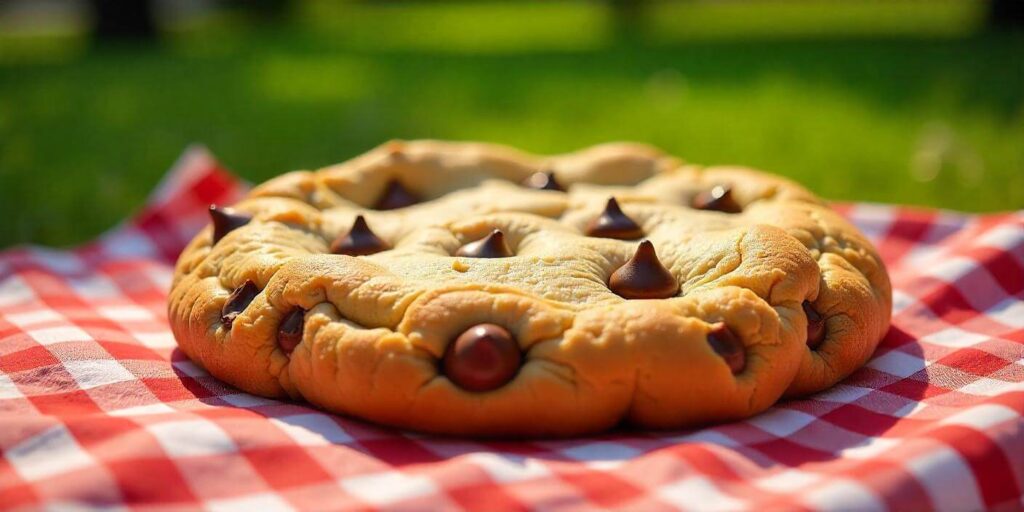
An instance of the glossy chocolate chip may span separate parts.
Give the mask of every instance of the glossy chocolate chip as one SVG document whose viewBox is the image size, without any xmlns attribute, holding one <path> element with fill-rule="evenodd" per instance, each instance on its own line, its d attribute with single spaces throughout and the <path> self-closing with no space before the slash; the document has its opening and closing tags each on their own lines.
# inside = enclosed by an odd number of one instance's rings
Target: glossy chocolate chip
<svg viewBox="0 0 1024 512">
<path fill-rule="evenodd" d="M 694 208 L 705 210 L 713 210 L 728 213 L 738 213 L 742 211 L 742 207 L 736 202 L 733 196 L 731 187 L 718 185 L 713 187 L 709 190 L 702 192 L 695 197 L 692 204 Z"/>
<path fill-rule="evenodd" d="M 533 174 L 523 181 L 523 185 L 529 188 L 540 190 L 565 191 L 565 190 L 557 180 L 553 172 L 551 171 L 547 171 L 543 172 L 538 172 Z"/>
<path fill-rule="evenodd" d="M 444 355 L 442 364 L 445 375 L 458 386 L 468 391 L 478 392 L 489 391 L 503 386 L 515 376 L 521 364 L 522 356 L 517 343 L 509 331 L 498 325 L 486 323 L 474 326 L 462 333 L 455 341 L 450 344 Z"/>
<path fill-rule="evenodd" d="M 419 198 L 413 194 L 407 189 L 397 180 L 391 180 L 386 186 L 384 191 L 373 208 L 379 210 L 389 210 L 403 208 L 420 202 Z"/>
<path fill-rule="evenodd" d="M 716 323 L 708 333 L 707 338 L 708 343 L 713 350 L 722 358 L 731 370 L 733 374 L 741 373 L 745 367 L 745 351 L 741 340 L 736 336 L 734 332 L 723 323 Z"/>
<path fill-rule="evenodd" d="M 257 286 L 250 280 L 234 290 L 229 296 L 222 308 L 221 317 L 221 322 L 230 328 L 234 320 L 251 302 L 259 292 Z"/>
<path fill-rule="evenodd" d="M 632 258 L 610 275 L 609 287 L 613 292 L 627 299 L 656 299 L 672 297 L 678 293 L 680 287 L 674 276 L 661 263 L 656 254 L 653 244 L 648 240 L 644 240 L 640 244 L 636 252 Z"/>
<path fill-rule="evenodd" d="M 355 256 L 368 255 L 390 249 L 390 246 L 376 235 L 369 227 L 365 220 L 364 216 L 360 215 L 355 218 L 351 228 L 347 233 L 338 237 L 331 245 L 331 253 L 336 254 Z"/>
<path fill-rule="evenodd" d="M 302 308 L 296 307 L 283 318 L 278 328 L 277 337 L 277 341 L 280 348 L 287 354 L 291 354 L 294 349 L 302 340 L 303 335 L 304 317 L 305 312 Z"/>
<path fill-rule="evenodd" d="M 215 205 L 211 205 L 209 211 L 213 225 L 213 244 L 215 244 L 228 233 L 247 224 L 252 220 L 252 216 L 226 208 L 220 208 Z"/>
<path fill-rule="evenodd" d="M 612 197 L 608 201 L 604 210 L 600 215 L 592 220 L 588 226 L 586 232 L 588 236 L 628 240 L 640 238 L 644 235 L 642 228 L 622 211 L 616 199 Z"/>
<path fill-rule="evenodd" d="M 457 250 L 456 256 L 480 258 L 501 258 L 513 256 L 513 252 L 506 243 L 504 233 L 498 229 L 494 229 L 490 234 L 483 238 L 474 242 L 468 243 Z"/>
<path fill-rule="evenodd" d="M 807 346 L 812 349 L 816 349 L 826 337 L 826 328 L 824 319 L 813 307 L 809 301 L 805 300 L 802 304 L 803 310 L 808 319 L 807 334 Z"/>
</svg>

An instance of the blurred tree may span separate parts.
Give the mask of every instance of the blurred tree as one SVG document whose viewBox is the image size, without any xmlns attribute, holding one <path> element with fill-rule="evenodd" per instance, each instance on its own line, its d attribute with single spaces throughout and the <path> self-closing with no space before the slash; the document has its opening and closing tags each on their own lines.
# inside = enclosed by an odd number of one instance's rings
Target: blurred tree
<svg viewBox="0 0 1024 512">
<path fill-rule="evenodd" d="M 220 4 L 233 8 L 242 10 L 253 17 L 263 21 L 280 21 L 288 17 L 291 13 L 293 2 L 290 0 L 222 0 Z"/>
<path fill-rule="evenodd" d="M 101 40 L 120 39 L 149 39 L 156 36 L 156 27 L 153 9 L 153 2 L 149 0 L 90 0 L 95 17 L 94 37 Z"/>
<path fill-rule="evenodd" d="M 611 23 L 617 38 L 629 41 L 633 41 L 639 38 L 643 31 L 644 12 L 647 2 L 646 0 L 608 0 L 608 3 L 611 8 Z"/>
<path fill-rule="evenodd" d="M 611 8 L 611 22 L 617 38 L 629 41 L 637 40 L 643 32 L 644 14 L 647 2 L 646 0 L 607 0 Z"/>
<path fill-rule="evenodd" d="M 647 0 L 608 0 L 610 5 L 611 19 L 616 35 L 619 39 L 632 40 L 637 39 L 642 32 Z"/>
<path fill-rule="evenodd" d="M 1024 0 L 990 0 L 989 7 L 988 23 L 990 27 L 1001 29 L 1024 29 Z"/>
<path fill-rule="evenodd" d="M 268 18 L 281 18 L 289 15 L 292 7 L 293 2 L 289 0 L 250 0 L 250 4 L 258 10 L 258 14 Z"/>
</svg>

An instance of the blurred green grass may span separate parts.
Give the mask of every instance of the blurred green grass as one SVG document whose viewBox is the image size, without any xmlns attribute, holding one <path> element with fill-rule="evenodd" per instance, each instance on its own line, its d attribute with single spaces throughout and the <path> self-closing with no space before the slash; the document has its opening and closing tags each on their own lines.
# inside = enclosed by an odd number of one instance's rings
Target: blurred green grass
<svg viewBox="0 0 1024 512">
<path fill-rule="evenodd" d="M 77 32 L 40 36 L 0 31 L 0 217 L 0 247 L 23 242 L 69 245 L 86 241 L 136 210 L 165 170 L 190 142 L 204 142 L 231 169 L 254 183 L 291 169 L 314 168 L 349 158 L 390 138 L 478 139 L 506 143 L 537 152 L 561 152 L 612 139 L 647 141 L 699 164 L 740 163 L 791 176 L 827 198 L 987 211 L 1024 208 L 1024 36 L 979 32 L 982 4 L 962 1 L 835 3 L 797 7 L 791 2 L 655 3 L 642 36 L 622 39 L 602 4 L 581 2 L 448 2 L 357 4 L 310 1 L 286 24 L 252 26 L 229 14 L 177 25 L 162 43 L 89 46 Z"/>
</svg>

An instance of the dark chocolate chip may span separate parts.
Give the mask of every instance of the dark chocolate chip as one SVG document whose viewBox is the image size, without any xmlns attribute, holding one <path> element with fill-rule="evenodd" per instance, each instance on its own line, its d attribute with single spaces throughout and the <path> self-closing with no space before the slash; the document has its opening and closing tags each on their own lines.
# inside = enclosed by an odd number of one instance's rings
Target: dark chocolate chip
<svg viewBox="0 0 1024 512">
<path fill-rule="evenodd" d="M 252 280 L 248 280 L 241 286 L 235 289 L 229 296 L 222 308 L 221 317 L 221 322 L 230 328 L 234 320 L 251 302 L 260 291 Z"/>
<path fill-rule="evenodd" d="M 644 240 L 640 244 L 634 256 L 610 276 L 609 287 L 613 292 L 627 299 L 656 299 L 672 297 L 678 293 L 680 286 L 673 275 L 661 263 L 656 254 L 653 244 L 648 240 Z"/>
<path fill-rule="evenodd" d="M 414 195 L 397 180 L 391 180 L 386 186 L 384 191 L 373 208 L 379 210 L 389 210 L 403 208 L 420 202 L 419 198 Z"/>
<path fill-rule="evenodd" d="M 253 216 L 225 208 L 220 208 L 215 205 L 211 205 L 209 211 L 213 225 L 213 244 L 215 244 L 229 232 L 247 224 L 252 220 Z"/>
<path fill-rule="evenodd" d="M 523 185 L 529 188 L 540 190 L 565 191 L 565 190 L 557 180 L 554 173 L 551 171 L 546 171 L 542 172 L 538 172 L 533 174 L 523 181 Z"/>
<path fill-rule="evenodd" d="M 517 343 L 509 331 L 498 325 L 486 323 L 474 326 L 462 333 L 454 342 L 450 343 L 444 355 L 442 364 L 445 375 L 458 386 L 468 391 L 478 392 L 489 391 L 503 386 L 515 376 L 521 364 L 522 356 Z"/>
<path fill-rule="evenodd" d="M 369 227 L 366 222 L 364 216 L 358 215 L 355 219 L 351 228 L 347 233 L 338 237 L 331 245 L 331 253 L 354 256 L 367 255 L 390 249 L 390 246 L 376 235 Z"/>
<path fill-rule="evenodd" d="M 304 316 L 305 312 L 302 308 L 296 307 L 292 311 L 285 315 L 278 327 L 277 340 L 279 347 L 287 354 L 291 354 L 294 349 L 302 340 L 303 336 Z"/>
<path fill-rule="evenodd" d="M 456 256 L 482 258 L 501 258 L 513 256 L 513 252 L 506 243 L 504 233 L 498 229 L 494 229 L 490 234 L 483 238 L 474 242 L 468 243 L 457 250 Z"/>
<path fill-rule="evenodd" d="M 734 332 L 723 323 L 715 323 L 707 335 L 707 341 L 710 346 L 725 362 L 734 375 L 740 373 L 745 369 L 745 350 L 742 341 L 736 336 Z"/>
<path fill-rule="evenodd" d="M 612 197 L 608 201 L 604 210 L 601 215 L 593 219 L 588 226 L 586 232 L 589 236 L 627 240 L 641 238 L 644 234 L 642 228 L 622 211 L 616 199 Z"/>
<path fill-rule="evenodd" d="M 802 304 L 803 311 L 807 317 L 808 322 L 807 331 L 807 346 L 813 350 L 817 348 L 825 338 L 826 334 L 826 327 L 824 319 L 813 307 L 809 301 L 805 300 Z"/>
<path fill-rule="evenodd" d="M 713 210 L 728 213 L 738 213 L 742 211 L 742 207 L 736 202 L 733 196 L 731 187 L 719 185 L 713 187 L 709 190 L 702 192 L 695 197 L 692 204 L 694 208 L 705 210 Z"/>
</svg>

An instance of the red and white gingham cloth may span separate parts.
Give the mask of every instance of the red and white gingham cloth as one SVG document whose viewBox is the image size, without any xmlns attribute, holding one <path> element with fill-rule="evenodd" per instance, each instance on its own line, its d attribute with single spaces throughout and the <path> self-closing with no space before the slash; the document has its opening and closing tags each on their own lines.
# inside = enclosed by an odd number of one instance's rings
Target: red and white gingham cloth
<svg viewBox="0 0 1024 512">
<path fill-rule="evenodd" d="M 0 509 L 81 507 L 122 509 L 205 508 L 217 510 L 354 509 L 617 509 L 654 511 L 670 509 L 1023 510 L 1024 502 L 1024 212 L 980 216 L 862 204 L 841 206 L 840 210 L 876 242 L 893 278 L 895 307 L 892 328 L 867 366 L 834 388 L 808 399 L 785 402 L 750 420 L 692 431 L 614 433 L 568 441 L 484 442 L 403 433 L 320 412 L 303 405 L 254 397 L 223 385 L 177 351 L 164 314 L 173 261 L 188 239 L 207 222 L 206 205 L 237 201 L 246 187 L 200 148 L 187 152 L 138 216 L 91 244 L 68 252 L 24 246 L 0 254 Z"/>
</svg>

